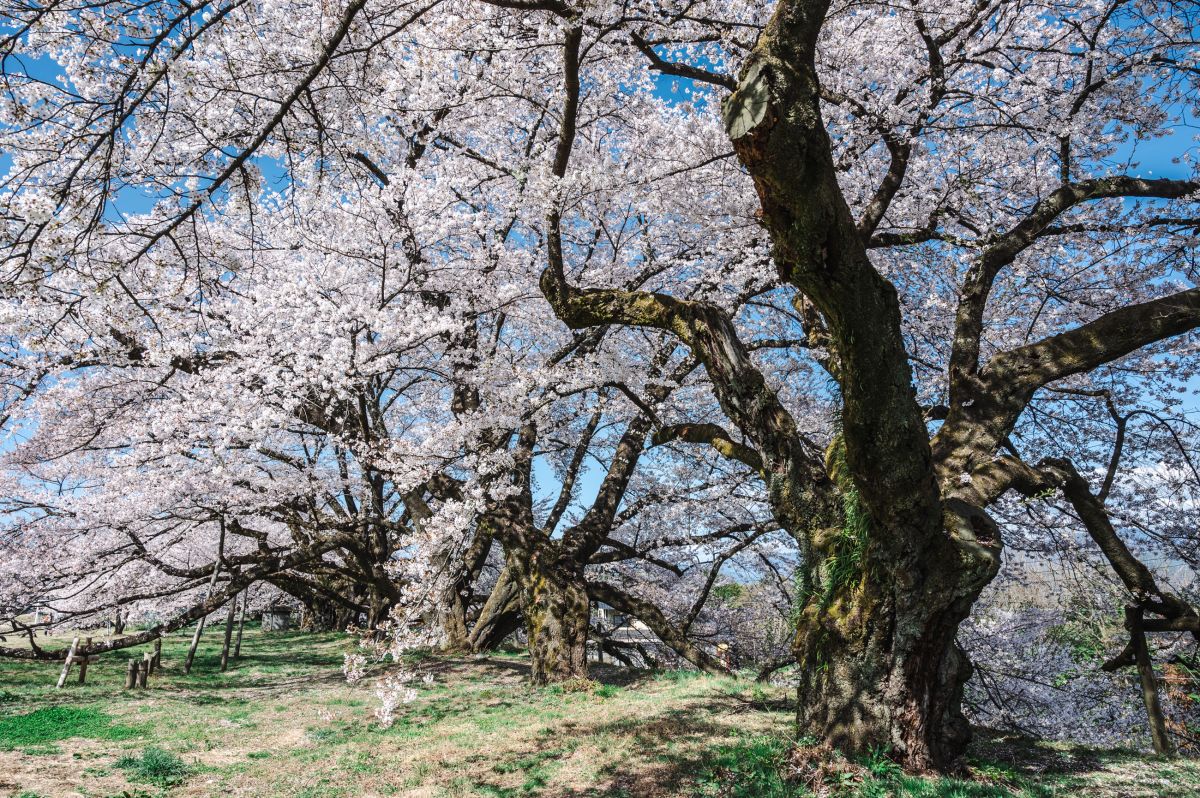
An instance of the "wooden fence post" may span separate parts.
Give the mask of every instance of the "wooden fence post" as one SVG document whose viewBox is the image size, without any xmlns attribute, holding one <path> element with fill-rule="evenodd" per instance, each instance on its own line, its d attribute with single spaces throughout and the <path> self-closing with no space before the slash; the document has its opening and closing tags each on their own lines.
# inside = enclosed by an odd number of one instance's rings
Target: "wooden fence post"
<svg viewBox="0 0 1200 798">
<path fill-rule="evenodd" d="M 138 660 L 134 659 L 129 659 L 126 677 L 125 688 L 127 690 L 133 689 L 136 685 L 138 674 Z"/>
<path fill-rule="evenodd" d="M 78 684 L 85 684 L 88 665 L 90 660 L 89 651 L 93 639 L 89 637 L 85 639 L 79 662 Z"/>
<path fill-rule="evenodd" d="M 1143 609 L 1139 607 L 1126 607 L 1126 628 L 1130 632 L 1134 650 L 1136 664 L 1141 684 L 1142 693 L 1155 752 L 1160 755 L 1169 756 L 1174 755 L 1174 747 L 1167 728 L 1159 697 L 1157 681 L 1149 654 L 1148 646 L 1143 626 Z"/>
<path fill-rule="evenodd" d="M 61 689 L 65 683 L 72 664 L 74 660 L 78 646 L 80 637 L 74 637 L 64 662 L 60 676 L 56 685 L 56 689 Z"/>
<path fill-rule="evenodd" d="M 185 661 L 184 674 L 186 675 L 190 673 L 198 645 L 205 626 L 206 617 L 202 616 L 198 621 Z"/>
<path fill-rule="evenodd" d="M 242 591 L 241 611 L 239 619 L 233 657 L 239 659 L 247 607 L 248 595 L 248 590 Z"/>
<path fill-rule="evenodd" d="M 237 596 L 230 601 L 225 624 L 223 644 L 220 660 L 220 670 L 223 672 L 227 670 L 229 659 L 235 613 L 237 608 Z"/>
<path fill-rule="evenodd" d="M 152 674 L 156 670 L 162 667 L 161 659 L 162 643 L 162 638 L 160 637 L 156 638 L 154 644 L 153 657 L 151 663 L 151 670 Z"/>
<path fill-rule="evenodd" d="M 144 655 L 142 660 L 137 662 L 137 688 L 147 688 L 148 682 L 149 662 L 148 655 Z"/>
</svg>

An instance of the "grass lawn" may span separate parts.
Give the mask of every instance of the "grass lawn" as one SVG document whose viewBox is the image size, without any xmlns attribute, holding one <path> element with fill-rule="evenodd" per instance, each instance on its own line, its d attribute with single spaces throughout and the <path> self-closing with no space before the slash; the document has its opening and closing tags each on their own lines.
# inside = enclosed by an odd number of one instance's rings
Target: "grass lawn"
<svg viewBox="0 0 1200 798">
<path fill-rule="evenodd" d="M 399 710 L 393 727 L 381 730 L 374 718 L 373 678 L 350 686 L 339 671 L 349 641 L 342 635 L 248 632 L 242 655 L 225 675 L 218 671 L 219 633 L 214 629 L 203 643 L 190 677 L 181 673 L 188 637 L 182 632 L 164 641 L 164 668 L 144 691 L 123 691 L 125 663 L 142 650 L 106 655 L 91 667 L 85 687 L 70 678 L 64 690 L 55 690 L 57 665 L 0 660 L 0 797 L 81 796 L 136 798 L 197 796 L 483 798 L 787 798 L 811 795 L 811 785 L 825 795 L 984 798 L 1083 796 L 1089 798 L 1200 797 L 1200 763 L 992 736 L 974 744 L 972 781 L 919 779 L 899 775 L 885 759 L 831 766 L 812 779 L 781 777 L 804 772 L 804 761 L 787 741 L 791 717 L 786 694 L 744 682 L 676 672 L 655 674 L 598 668 L 599 687 L 584 691 L 528 687 L 526 663 L 517 655 L 478 659 L 428 658 L 419 669 L 436 674 L 433 685 L 418 684 L 419 699 Z"/>
</svg>

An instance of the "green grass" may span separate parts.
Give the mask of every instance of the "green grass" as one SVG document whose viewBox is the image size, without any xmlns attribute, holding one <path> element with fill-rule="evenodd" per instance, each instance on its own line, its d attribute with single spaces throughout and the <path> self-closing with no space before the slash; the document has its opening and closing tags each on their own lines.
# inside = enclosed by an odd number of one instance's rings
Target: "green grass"
<svg viewBox="0 0 1200 798">
<path fill-rule="evenodd" d="M 24 746 L 36 746 L 76 737 L 111 740 L 124 740 L 143 734 L 142 728 L 115 723 L 110 715 L 94 707 L 79 707 L 57 706 L 37 709 L 25 714 L 4 717 L 0 717 L 0 749 L 7 750 Z"/>
<path fill-rule="evenodd" d="M 785 781 L 783 765 L 791 746 L 785 741 L 768 737 L 758 737 L 721 747 L 713 752 L 711 763 L 702 770 L 694 794 L 698 796 L 720 796 L 724 798 L 799 798 L 808 792 Z"/>
<path fill-rule="evenodd" d="M 123 691 L 124 664 L 142 650 L 103 656 L 89 668 L 89 683 L 55 690 L 56 664 L 0 660 L 0 771 L 14 792 L 62 794 L 83 792 L 96 798 L 252 795 L 264 798 L 349 798 L 360 794 L 399 795 L 413 790 L 433 798 L 726 798 L 806 798 L 811 794 L 795 770 L 789 692 L 689 671 L 641 673 L 596 669 L 594 681 L 570 689 L 529 687 L 525 662 L 516 652 L 481 660 L 413 656 L 412 666 L 435 673 L 434 685 L 419 685 L 416 702 L 400 707 L 393 727 L 382 730 L 371 715 L 376 703 L 371 682 L 349 686 L 340 674 L 342 656 L 353 644 L 345 635 L 267 634 L 247 631 L 242 657 L 224 674 L 218 668 L 220 634 L 204 637 L 191 675 L 181 673 L 190 634 L 179 632 L 163 641 L 164 669 L 153 677 L 148 690 Z M 971 779 L 916 778 L 901 773 L 882 751 L 828 771 L 820 788 L 832 798 L 1142 798 L 1200 797 L 1200 762 L 1155 760 L 1139 754 L 983 736 L 971 751 Z M 43 781 L 50 771 L 69 779 L 48 790 Z"/>
<path fill-rule="evenodd" d="M 193 770 L 176 755 L 156 747 L 146 747 L 139 756 L 128 755 L 120 758 L 114 763 L 114 767 L 125 771 L 130 780 L 146 783 L 162 787 L 169 787 L 182 783 Z"/>
</svg>

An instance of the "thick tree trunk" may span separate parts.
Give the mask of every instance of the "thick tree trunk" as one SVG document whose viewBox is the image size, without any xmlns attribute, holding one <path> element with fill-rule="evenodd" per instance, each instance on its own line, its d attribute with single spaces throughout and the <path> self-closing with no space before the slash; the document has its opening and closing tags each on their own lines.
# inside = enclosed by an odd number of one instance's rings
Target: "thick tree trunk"
<svg viewBox="0 0 1200 798">
<path fill-rule="evenodd" d="M 342 608 L 334 602 L 314 594 L 302 597 L 305 607 L 304 619 L 302 625 L 303 630 L 313 632 L 322 632 L 343 631 L 347 625 L 340 622 Z"/>
<path fill-rule="evenodd" d="M 848 754 L 862 754 L 874 749 L 884 749 L 911 770 L 954 770 L 970 738 L 970 729 L 961 711 L 962 689 L 972 670 L 968 660 L 954 639 L 966 607 L 931 609 L 899 591 L 887 596 L 862 597 L 854 606 L 841 605 L 809 616 L 818 628 L 806 627 L 797 639 L 796 654 L 802 673 L 798 699 L 798 720 L 801 733 L 817 735 Z"/>
<path fill-rule="evenodd" d="M 888 536 L 850 510 L 855 503 L 848 500 L 845 526 L 815 537 L 804 585 L 794 650 L 801 673 L 798 701 L 799 732 L 818 736 L 850 755 L 882 748 L 911 771 L 958 770 L 971 730 L 961 711 L 962 688 L 973 669 L 956 640 L 957 631 L 983 587 L 994 577 L 998 563 L 995 549 L 965 547 L 950 535 L 906 554 L 886 541 L 906 539 L 902 534 Z"/>
<path fill-rule="evenodd" d="M 527 629 L 532 681 L 536 684 L 546 684 L 588 677 L 586 650 L 590 613 L 590 601 L 582 575 L 575 563 L 554 556 L 557 542 L 546 541 L 527 557 L 515 552 L 509 559 L 521 589 L 522 613 Z"/>
<path fill-rule="evenodd" d="M 455 588 L 447 589 L 441 598 L 437 609 L 439 623 L 445 636 L 441 651 L 447 654 L 463 654 L 471 652 L 470 633 L 466 622 L 467 602 L 455 585 Z"/>
<path fill-rule="evenodd" d="M 368 611 L 367 609 L 366 625 L 368 629 L 377 629 L 387 620 L 390 615 L 391 609 L 391 602 L 376 591 L 372 590 L 367 603 Z"/>
<path fill-rule="evenodd" d="M 862 232 L 842 193 L 822 115 L 815 57 L 818 35 L 829 5 L 827 0 L 779 2 L 725 108 L 735 152 L 754 180 L 781 278 L 799 290 L 816 308 L 828 334 L 842 400 L 842 434 L 826 454 L 825 468 L 844 506 L 839 522 L 804 522 L 805 510 L 785 494 L 771 493 L 777 518 L 802 521 L 792 530 L 805 544 L 807 582 L 795 648 L 801 671 L 799 717 L 803 732 L 816 734 L 850 754 L 883 747 L 910 770 L 956 770 L 970 731 L 960 710 L 962 688 L 971 668 L 955 641 L 958 626 L 998 567 L 998 533 L 979 508 L 944 494 L 936 478 L 926 423 L 914 392 L 896 288 L 872 266 Z M 769 446 L 759 446 L 773 474 L 785 464 Z M 768 443 L 778 437 L 757 423 L 750 430 Z"/>
<path fill-rule="evenodd" d="M 492 545 L 492 538 L 485 528 L 477 531 L 471 546 L 456 569 L 457 577 L 442 592 L 437 609 L 439 622 L 445 636 L 443 652 L 453 654 L 465 654 L 473 651 L 471 630 L 468 624 L 468 614 L 475 583 L 482 569 Z"/>
</svg>

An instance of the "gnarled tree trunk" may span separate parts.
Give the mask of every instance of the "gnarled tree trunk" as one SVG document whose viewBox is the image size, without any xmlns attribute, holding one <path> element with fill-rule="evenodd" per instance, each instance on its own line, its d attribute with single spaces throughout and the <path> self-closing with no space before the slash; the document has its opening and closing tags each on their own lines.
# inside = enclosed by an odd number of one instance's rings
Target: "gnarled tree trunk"
<svg viewBox="0 0 1200 798">
<path fill-rule="evenodd" d="M 508 560 L 520 587 L 522 613 L 526 626 L 531 664 L 531 679 L 536 684 L 546 684 L 588 677 L 586 650 L 590 617 L 590 600 L 578 565 L 570 559 L 558 556 L 556 541 L 538 541 L 532 553 L 514 551 Z"/>
<path fill-rule="evenodd" d="M 816 735 L 847 753 L 865 753 L 874 748 L 884 748 L 914 770 L 952 767 L 970 739 L 970 728 L 961 712 L 962 690 L 972 668 L 954 639 L 959 625 L 967 615 L 976 593 L 970 590 L 955 598 L 960 589 L 952 570 L 923 581 L 914 573 L 898 570 L 859 575 L 853 582 L 839 588 L 831 599 L 813 598 L 801 613 L 794 649 L 801 672 L 797 713 L 801 733 Z"/>
</svg>

